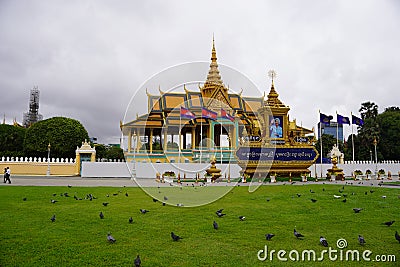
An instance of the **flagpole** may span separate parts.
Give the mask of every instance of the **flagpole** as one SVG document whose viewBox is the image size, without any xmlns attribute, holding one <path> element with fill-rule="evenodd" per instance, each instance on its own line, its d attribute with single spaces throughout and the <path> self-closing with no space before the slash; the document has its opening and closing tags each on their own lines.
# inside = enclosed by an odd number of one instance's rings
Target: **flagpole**
<svg viewBox="0 0 400 267">
<path fill-rule="evenodd" d="M 179 148 L 178 152 L 179 150 L 178 155 L 179 153 L 178 158 L 178 164 L 180 163 L 181 159 L 181 142 L 182 144 L 181 139 L 182 139 L 181 132 L 181 119 L 182 115 L 181 112 L 181 108 L 180 111 L 180 116 L 179 131 L 179 144 L 178 148 Z"/>
<path fill-rule="evenodd" d="M 355 159 L 354 145 L 354 141 L 353 126 L 353 116 L 351 111 L 352 122 L 351 120 L 352 124 L 351 123 L 352 132 L 352 158 L 353 164 Z"/>
<path fill-rule="evenodd" d="M 321 164 L 320 166 L 321 176 L 320 176 L 322 180 L 322 159 L 323 153 L 322 138 L 322 129 L 321 118 L 320 120 L 321 116 L 320 109 L 319 111 L 319 124 L 320 128 L 319 126 L 320 134 L 320 153 L 321 151 L 320 160 L 320 164 Z"/>
<path fill-rule="evenodd" d="M 201 111 L 201 119 L 200 117 L 201 122 L 200 137 L 200 163 L 202 163 L 202 145 L 203 129 L 202 122 L 203 118 L 202 113 Z"/>
<path fill-rule="evenodd" d="M 221 120 L 220 123 L 220 129 L 221 127 L 220 132 L 221 130 L 220 137 L 220 160 L 222 166 L 223 155 L 222 154 L 222 128 L 223 130 L 222 123 L 222 117 L 219 119 Z"/>
<path fill-rule="evenodd" d="M 337 148 L 339 148 L 338 139 L 339 141 L 338 137 L 339 139 L 338 132 L 339 134 L 338 127 L 339 122 L 338 119 L 338 115 L 337 117 L 338 114 L 336 110 L 337 122 L 337 128 L 336 126 L 337 130 L 336 128 L 337 132 L 337 143 L 336 141 Z"/>
</svg>

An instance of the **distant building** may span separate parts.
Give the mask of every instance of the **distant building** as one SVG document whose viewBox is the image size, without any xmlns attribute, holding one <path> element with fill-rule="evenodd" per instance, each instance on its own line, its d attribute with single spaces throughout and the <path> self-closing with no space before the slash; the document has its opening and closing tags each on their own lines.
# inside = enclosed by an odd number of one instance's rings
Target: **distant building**
<svg viewBox="0 0 400 267">
<path fill-rule="evenodd" d="M 323 123 L 322 122 L 321 129 L 322 134 L 325 134 L 333 136 L 336 139 L 343 140 L 343 124 L 339 124 L 336 122 L 330 122 L 330 125 L 328 126 Z M 321 138 L 320 134 L 321 134 L 319 130 L 318 131 L 318 136 L 319 140 Z M 320 123 L 318 123 L 318 130 L 320 126 Z M 338 137 L 340 138 L 337 138 Z"/>
<path fill-rule="evenodd" d="M 24 127 L 28 127 L 37 122 L 43 119 L 42 115 L 38 113 L 39 107 L 39 91 L 37 87 L 33 87 L 35 88 L 31 89 L 30 96 L 29 107 L 29 111 L 23 114 L 23 125 Z"/>
</svg>

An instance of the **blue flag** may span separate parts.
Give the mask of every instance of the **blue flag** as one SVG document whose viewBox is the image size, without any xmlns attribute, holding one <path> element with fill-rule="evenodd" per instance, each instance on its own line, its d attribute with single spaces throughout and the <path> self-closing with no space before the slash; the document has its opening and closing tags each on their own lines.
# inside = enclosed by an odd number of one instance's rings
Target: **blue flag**
<svg viewBox="0 0 400 267">
<path fill-rule="evenodd" d="M 349 124 L 350 126 L 350 122 L 349 117 L 347 117 L 337 114 L 337 123 L 340 124 Z"/>
<path fill-rule="evenodd" d="M 352 124 L 356 124 L 356 125 L 361 126 L 365 123 L 364 122 L 361 118 L 355 117 L 357 116 L 352 115 Z"/>
<path fill-rule="evenodd" d="M 322 113 L 320 113 L 320 123 L 323 123 L 328 126 L 330 125 L 330 120 L 334 119 L 332 118 L 334 117 L 330 115 L 326 115 Z"/>
</svg>

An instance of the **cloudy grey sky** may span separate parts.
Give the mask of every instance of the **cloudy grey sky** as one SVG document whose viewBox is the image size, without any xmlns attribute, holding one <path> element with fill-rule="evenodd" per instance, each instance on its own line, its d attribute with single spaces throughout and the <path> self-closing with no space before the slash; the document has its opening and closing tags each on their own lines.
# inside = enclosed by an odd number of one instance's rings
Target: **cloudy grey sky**
<svg viewBox="0 0 400 267">
<path fill-rule="evenodd" d="M 267 76 L 268 69 L 275 69 L 278 74 L 275 84 L 281 100 L 290 107 L 290 119 L 295 118 L 306 127 L 311 128 L 317 124 L 319 110 L 324 113 L 334 115 L 336 111 L 349 117 L 351 112 L 358 114 L 361 102 L 374 101 L 382 111 L 386 106 L 400 106 L 400 55 L 398 50 L 400 46 L 400 1 L 345 1 L 161 1 L 30 0 L 24 1 L 0 0 L 0 110 L 10 124 L 15 117 L 21 123 L 23 112 L 27 112 L 30 89 L 38 85 L 40 92 L 40 112 L 44 117 L 65 116 L 80 120 L 91 136 L 98 137 L 100 143 L 119 143 L 119 121 L 124 119 L 125 110 L 138 89 L 151 76 L 170 66 L 193 61 L 210 61 L 212 35 L 215 35 L 218 62 L 238 70 L 245 75 L 256 85 L 258 89 L 244 88 L 243 95 L 255 96 L 269 90 L 270 82 Z M 221 69 L 222 78 L 235 92 L 240 90 Z M 144 113 L 146 108 L 145 99 L 134 101 L 139 113 Z M 158 93 L 158 87 L 147 89 L 152 93 Z M 165 85 L 160 84 L 161 89 L 168 90 Z"/>
</svg>

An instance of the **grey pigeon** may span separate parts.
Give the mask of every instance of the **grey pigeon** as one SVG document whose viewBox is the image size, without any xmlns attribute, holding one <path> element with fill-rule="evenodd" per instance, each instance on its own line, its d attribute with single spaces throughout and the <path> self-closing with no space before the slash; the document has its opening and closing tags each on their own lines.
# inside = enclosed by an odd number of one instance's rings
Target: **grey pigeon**
<svg viewBox="0 0 400 267">
<path fill-rule="evenodd" d="M 59 201 L 52 199 L 51 202 L 52 203 L 54 204 L 55 203 Z"/>
<path fill-rule="evenodd" d="M 55 213 L 51 218 L 50 220 L 53 222 L 55 222 L 56 218 L 56 217 Z"/>
<path fill-rule="evenodd" d="M 140 209 L 140 212 L 143 214 L 145 214 L 150 211 L 145 209 Z"/>
<path fill-rule="evenodd" d="M 116 241 L 116 240 L 109 232 L 107 235 L 107 240 L 111 243 L 115 243 Z"/>
<path fill-rule="evenodd" d="M 23 201 L 26 201 L 28 199 L 25 197 L 24 196 Z"/>
<path fill-rule="evenodd" d="M 225 209 L 220 209 L 215 212 L 217 213 L 223 213 L 221 212 Z"/>
<path fill-rule="evenodd" d="M 225 214 L 221 212 L 218 211 L 220 211 L 219 209 L 216 213 L 218 217 L 222 217 L 226 215 L 227 214 Z"/>
<path fill-rule="evenodd" d="M 301 197 L 301 194 L 297 194 L 299 193 L 295 194 L 298 196 L 296 197 Z"/>
<path fill-rule="evenodd" d="M 310 189 L 310 193 L 316 193 L 314 191 Z"/>
<path fill-rule="evenodd" d="M 134 263 L 135 267 L 140 267 L 141 265 L 141 260 L 139 255 L 138 254 L 134 261 Z"/>
<path fill-rule="evenodd" d="M 360 244 L 360 245 L 364 245 L 366 243 L 364 237 L 360 235 L 358 235 L 358 240 Z"/>
<path fill-rule="evenodd" d="M 101 211 L 99 214 L 100 219 L 104 219 L 104 215 Z"/>
<path fill-rule="evenodd" d="M 215 230 L 218 230 L 219 227 L 216 221 L 213 221 L 213 226 Z"/>
<path fill-rule="evenodd" d="M 395 238 L 398 242 L 399 241 L 400 244 L 400 236 L 396 230 L 395 234 Z"/>
<path fill-rule="evenodd" d="M 318 201 L 315 199 L 311 199 L 311 201 L 314 203 Z"/>
<path fill-rule="evenodd" d="M 266 240 L 270 241 L 272 238 L 273 237 L 276 235 L 269 233 L 265 235 L 266 239 Z"/>
<path fill-rule="evenodd" d="M 133 223 L 133 218 L 131 217 L 130 216 L 129 221 L 130 224 Z"/>
<path fill-rule="evenodd" d="M 347 199 L 345 199 L 343 200 L 341 201 L 345 203 L 347 202 Z"/>
<path fill-rule="evenodd" d="M 239 219 L 240 221 L 244 221 L 246 217 L 244 216 L 239 216 Z"/>
<path fill-rule="evenodd" d="M 158 202 L 158 200 L 154 198 L 153 197 L 153 202 Z"/>
<path fill-rule="evenodd" d="M 125 195 L 127 198 L 129 196 L 127 192 L 126 191 Z"/>
<path fill-rule="evenodd" d="M 173 240 L 174 241 L 178 241 L 183 238 L 177 235 L 173 232 L 171 232 L 171 237 Z"/>
<path fill-rule="evenodd" d="M 389 221 L 387 222 L 382 223 L 386 225 L 388 226 L 390 226 L 396 221 Z"/>
<path fill-rule="evenodd" d="M 295 228 L 294 230 L 294 235 L 297 239 L 298 238 L 304 237 L 301 233 L 297 232 Z"/>
<path fill-rule="evenodd" d="M 109 203 L 107 202 L 103 202 L 102 205 L 106 207 Z"/>
<path fill-rule="evenodd" d="M 164 199 L 165 201 L 168 200 L 168 197 L 164 196 Z"/>
<path fill-rule="evenodd" d="M 353 211 L 356 213 L 361 213 L 359 212 L 363 209 L 359 208 L 353 208 Z"/>
<path fill-rule="evenodd" d="M 328 247 L 328 243 L 326 239 L 327 238 L 325 238 L 322 236 L 320 236 L 320 244 L 325 247 Z"/>
</svg>

